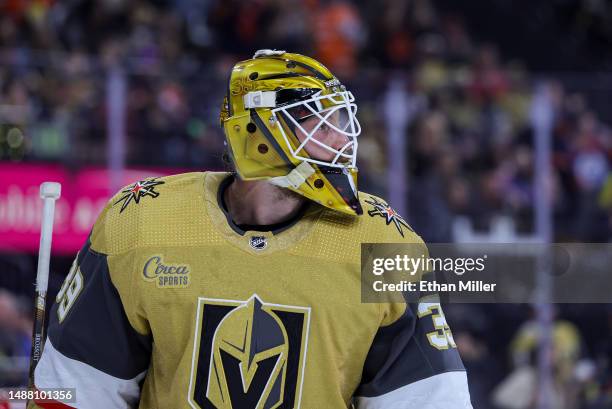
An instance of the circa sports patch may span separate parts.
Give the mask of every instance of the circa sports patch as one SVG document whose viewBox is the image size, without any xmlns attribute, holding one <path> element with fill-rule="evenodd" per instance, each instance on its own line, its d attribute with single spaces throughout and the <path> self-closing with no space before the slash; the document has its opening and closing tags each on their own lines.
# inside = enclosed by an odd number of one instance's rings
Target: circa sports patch
<svg viewBox="0 0 612 409">
<path fill-rule="evenodd" d="M 139 181 L 129 186 L 120 192 L 123 194 L 113 205 L 114 206 L 121 202 L 123 202 L 120 209 L 121 214 L 129 204 L 133 201 L 138 204 L 141 198 L 146 196 L 150 196 L 155 199 L 159 196 L 159 192 L 154 191 L 156 186 L 166 183 L 165 182 L 156 180 L 158 178 L 153 178 L 151 179 Z"/>
<path fill-rule="evenodd" d="M 368 210 L 368 214 L 372 217 L 376 216 L 380 216 L 384 218 L 387 225 L 391 224 L 393 222 L 401 236 L 404 237 L 404 233 L 402 227 L 403 226 L 410 230 L 414 232 L 414 231 L 404 219 L 393 209 L 385 202 L 381 200 L 377 200 L 375 197 L 370 197 L 370 200 L 366 199 L 365 202 L 371 205 L 373 209 Z"/>
</svg>

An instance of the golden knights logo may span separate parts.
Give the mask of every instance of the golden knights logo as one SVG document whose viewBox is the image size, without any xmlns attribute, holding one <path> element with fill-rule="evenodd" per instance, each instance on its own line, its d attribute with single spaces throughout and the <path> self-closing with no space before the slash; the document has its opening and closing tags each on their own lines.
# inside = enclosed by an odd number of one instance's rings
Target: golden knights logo
<svg viewBox="0 0 612 409">
<path fill-rule="evenodd" d="M 386 224 L 388 225 L 393 222 L 401 236 L 404 237 L 402 226 L 414 232 L 414 231 L 402 217 L 384 201 L 380 201 L 373 197 L 370 197 L 370 200 L 365 200 L 365 202 L 371 205 L 372 209 L 367 212 L 372 217 L 377 215 L 385 218 Z"/>
<path fill-rule="evenodd" d="M 189 403 L 192 408 L 245 409 L 299 409 L 305 364 L 310 314 L 310 308 L 265 303 L 256 294 L 246 301 L 199 298 L 190 384 Z"/>
<path fill-rule="evenodd" d="M 133 200 L 137 205 L 142 197 L 149 196 L 156 199 L 159 195 L 159 192 L 155 191 L 155 186 L 157 186 L 165 183 L 165 182 L 155 180 L 158 178 L 151 178 L 153 179 L 139 181 L 129 186 L 121 191 L 122 195 L 112 206 L 116 205 L 122 201 L 120 212 L 121 214 Z"/>
</svg>

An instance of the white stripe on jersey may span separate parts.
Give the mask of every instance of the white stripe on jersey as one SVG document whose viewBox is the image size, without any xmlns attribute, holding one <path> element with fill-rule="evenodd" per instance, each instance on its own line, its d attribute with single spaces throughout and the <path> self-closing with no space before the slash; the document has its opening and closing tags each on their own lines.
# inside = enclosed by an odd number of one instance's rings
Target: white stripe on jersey
<svg viewBox="0 0 612 409">
<path fill-rule="evenodd" d="M 71 406 L 81 409 L 130 409 L 137 404 L 140 393 L 138 383 L 144 378 L 146 371 L 132 379 L 126 380 L 114 377 L 81 362 L 67 357 L 54 348 L 50 340 L 47 339 L 42 356 L 35 370 L 35 387 L 40 388 L 76 388 L 76 404 L 63 402 Z"/>
<path fill-rule="evenodd" d="M 463 371 L 454 371 L 435 375 L 399 388 L 380 396 L 374 397 L 357 397 L 355 401 L 357 409 L 472 409 L 469 393 L 466 373 Z"/>
</svg>

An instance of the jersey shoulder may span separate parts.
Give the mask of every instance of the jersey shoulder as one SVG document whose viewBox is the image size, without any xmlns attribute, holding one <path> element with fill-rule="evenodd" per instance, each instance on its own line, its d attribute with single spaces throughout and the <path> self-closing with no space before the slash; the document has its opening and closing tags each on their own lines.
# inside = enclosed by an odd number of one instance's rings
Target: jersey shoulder
<svg viewBox="0 0 612 409">
<path fill-rule="evenodd" d="M 312 235 L 297 249 L 305 254 L 335 260 L 340 260 L 351 263 L 359 263 L 362 243 L 411 243 L 418 244 L 424 247 L 424 243 L 420 236 L 414 231 L 402 216 L 389 206 L 388 202 L 381 198 L 364 192 L 359 192 L 360 202 L 363 209 L 363 214 L 359 216 L 350 216 L 324 207 Z"/>
<path fill-rule="evenodd" d="M 147 178 L 123 187 L 112 197 L 104 208 L 93 227 L 90 239 L 92 250 L 109 255 L 121 253 L 138 247 L 151 246 L 169 246 L 206 241 L 212 232 L 205 209 L 204 198 L 204 181 L 210 172 L 193 172 L 161 177 Z"/>
<path fill-rule="evenodd" d="M 372 232 L 373 243 L 423 243 L 421 238 L 401 215 L 385 200 L 377 196 L 360 191 L 360 201 L 364 214 L 360 217 L 362 228 Z"/>
</svg>

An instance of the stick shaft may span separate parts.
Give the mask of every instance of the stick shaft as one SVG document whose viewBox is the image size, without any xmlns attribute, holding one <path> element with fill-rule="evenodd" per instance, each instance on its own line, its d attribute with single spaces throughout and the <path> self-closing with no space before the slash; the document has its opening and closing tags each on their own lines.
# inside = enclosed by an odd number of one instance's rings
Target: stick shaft
<svg viewBox="0 0 612 409">
<path fill-rule="evenodd" d="M 29 374 L 29 383 L 32 388 L 34 385 L 34 371 L 41 357 L 44 340 L 45 302 L 46 304 L 46 293 L 37 293 L 36 302 L 36 308 L 35 312 L 31 354 Z"/>
<path fill-rule="evenodd" d="M 53 224 L 55 209 L 55 198 L 44 198 L 40 241 L 36 285 L 36 299 L 32 345 L 29 378 L 30 386 L 34 387 L 34 371 L 41 357 L 44 341 L 44 327 L 46 303 L 46 296 L 48 287 L 49 269 L 51 249 Z"/>
<path fill-rule="evenodd" d="M 52 238 L 53 224 L 55 208 L 55 200 L 52 198 L 44 198 L 41 232 L 39 251 L 37 273 L 36 292 L 47 292 Z"/>
</svg>

